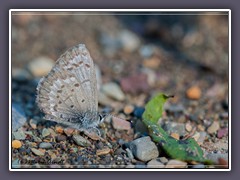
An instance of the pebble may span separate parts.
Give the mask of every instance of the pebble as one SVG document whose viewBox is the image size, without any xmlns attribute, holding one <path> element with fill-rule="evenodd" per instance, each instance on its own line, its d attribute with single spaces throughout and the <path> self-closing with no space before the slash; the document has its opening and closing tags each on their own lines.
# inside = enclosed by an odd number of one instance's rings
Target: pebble
<svg viewBox="0 0 240 180">
<path fill-rule="evenodd" d="M 208 127 L 207 131 L 209 134 L 213 134 L 217 132 L 220 127 L 219 121 L 213 121 L 213 123 Z"/>
<path fill-rule="evenodd" d="M 187 90 L 186 94 L 189 99 L 198 100 L 201 96 L 201 89 L 197 86 L 193 86 L 191 87 Z"/>
<path fill-rule="evenodd" d="M 32 76 L 31 76 L 30 72 L 25 69 L 15 68 L 13 66 L 12 71 L 12 77 L 13 77 L 19 80 L 27 80 L 31 79 Z"/>
<path fill-rule="evenodd" d="M 45 153 L 35 148 L 31 148 L 31 150 L 35 155 L 40 156 L 44 156 Z"/>
<path fill-rule="evenodd" d="M 206 155 L 206 158 L 212 161 L 216 164 L 220 163 L 219 162 L 219 158 L 221 158 L 225 160 L 226 161 L 228 161 L 228 154 L 226 153 L 210 153 Z"/>
<path fill-rule="evenodd" d="M 18 158 L 12 161 L 12 168 L 20 168 L 20 162 Z"/>
<path fill-rule="evenodd" d="M 64 133 L 69 137 L 72 135 L 75 129 L 68 127 L 66 128 L 64 128 Z"/>
<path fill-rule="evenodd" d="M 203 144 L 204 140 L 205 141 L 207 134 L 205 131 L 199 133 L 200 135 L 200 136 L 197 141 L 199 145 Z"/>
<path fill-rule="evenodd" d="M 56 140 L 58 141 L 56 142 L 66 141 L 67 137 L 64 135 L 57 135 Z"/>
<path fill-rule="evenodd" d="M 130 130 L 131 128 L 131 124 L 130 122 L 120 118 L 113 116 L 112 119 L 112 125 L 114 129 L 119 130 Z"/>
<path fill-rule="evenodd" d="M 108 147 L 106 147 L 102 149 L 98 149 L 96 152 L 96 155 L 101 156 L 99 155 L 104 155 L 109 154 L 110 150 Z"/>
<path fill-rule="evenodd" d="M 165 157 L 159 157 L 161 158 L 157 158 L 164 164 L 166 164 L 168 161 L 169 160 Z"/>
<path fill-rule="evenodd" d="M 148 83 L 148 78 L 146 74 L 142 73 L 141 74 L 129 76 L 121 79 L 120 83 L 122 88 L 124 92 L 134 94 L 140 93 L 144 93 L 148 92 L 150 87 Z"/>
<path fill-rule="evenodd" d="M 130 114 L 134 111 L 134 106 L 132 105 L 126 105 L 123 110 L 125 114 L 129 115 Z"/>
<path fill-rule="evenodd" d="M 19 149 L 22 145 L 21 141 L 17 140 L 13 140 L 12 143 L 12 148 Z"/>
<path fill-rule="evenodd" d="M 192 127 L 191 123 L 186 123 L 185 127 L 188 132 L 191 132 L 192 131 Z"/>
<path fill-rule="evenodd" d="M 171 137 L 175 138 L 175 139 L 179 140 L 180 137 L 179 134 L 175 133 L 171 133 Z"/>
<path fill-rule="evenodd" d="M 166 166 L 158 160 L 156 159 L 154 159 L 150 161 L 147 163 L 147 168 L 163 168 Z"/>
<path fill-rule="evenodd" d="M 150 137 L 148 136 L 140 138 L 139 138 L 135 140 L 130 143 L 130 149 L 135 157 L 140 160 L 146 162 L 144 161 L 149 161 L 149 160 L 157 158 L 159 154 L 157 146 L 152 142 Z"/>
<path fill-rule="evenodd" d="M 148 132 L 148 130 L 146 126 L 142 121 L 143 120 L 137 119 L 134 124 L 134 128 L 135 134 L 138 132 L 141 134 L 147 134 Z"/>
<path fill-rule="evenodd" d="M 22 129 L 20 129 L 16 132 L 13 132 L 14 139 L 19 140 L 25 140 L 26 136 Z"/>
<path fill-rule="evenodd" d="M 50 135 L 50 131 L 46 128 L 45 127 L 42 131 L 42 136 L 43 138 Z"/>
<path fill-rule="evenodd" d="M 123 101 L 125 98 L 125 96 L 118 84 L 111 82 L 110 83 L 104 84 L 102 87 L 102 92 L 103 92 L 108 96 L 119 101 Z"/>
<path fill-rule="evenodd" d="M 140 55 L 145 58 L 148 58 L 152 56 L 154 52 L 154 45 L 149 44 L 141 46 L 141 48 L 139 50 Z"/>
<path fill-rule="evenodd" d="M 113 100 L 109 98 L 106 94 L 102 92 L 102 90 L 98 92 L 98 100 L 99 104 L 106 106 L 108 106 L 112 104 L 113 102 Z"/>
<path fill-rule="evenodd" d="M 195 141 L 199 142 L 198 141 L 200 137 L 201 136 L 199 132 L 194 132 L 196 133 L 192 136 L 195 140 Z"/>
<path fill-rule="evenodd" d="M 159 58 L 155 57 L 151 57 L 151 58 L 146 59 L 143 61 L 143 65 L 146 67 L 153 69 L 158 69 L 161 63 L 161 60 Z"/>
<path fill-rule="evenodd" d="M 138 118 L 142 118 L 142 114 L 144 113 L 145 109 L 144 107 L 140 107 L 136 106 L 134 110 L 133 115 Z"/>
<path fill-rule="evenodd" d="M 221 128 L 223 129 L 219 129 L 217 132 L 217 136 L 218 138 L 222 138 L 228 134 L 228 128 Z"/>
<path fill-rule="evenodd" d="M 165 168 L 186 168 L 187 167 L 187 163 L 182 161 L 176 160 L 171 160 L 166 164 Z"/>
<path fill-rule="evenodd" d="M 195 169 L 201 169 L 205 168 L 205 165 L 203 164 L 195 164 L 197 165 L 193 165 L 192 168 Z"/>
<path fill-rule="evenodd" d="M 47 75 L 50 71 L 54 65 L 55 64 L 53 60 L 47 57 L 39 57 L 33 60 L 28 64 L 28 68 L 31 73 L 36 77 L 41 77 Z"/>
<path fill-rule="evenodd" d="M 156 85 L 157 76 L 155 71 L 151 69 L 147 68 L 144 68 L 140 71 L 143 73 L 147 75 L 147 80 L 148 84 L 152 87 L 155 87 Z"/>
<path fill-rule="evenodd" d="M 14 103 L 13 105 L 12 103 L 12 131 L 16 131 L 17 130 L 21 127 L 23 126 L 27 119 L 26 120 L 25 114 L 22 109 L 19 105 Z"/>
<path fill-rule="evenodd" d="M 56 132 L 62 134 L 63 134 L 64 131 L 62 127 L 60 126 L 56 126 L 55 129 Z"/>
<path fill-rule="evenodd" d="M 37 127 L 38 121 L 35 119 L 30 119 L 29 124 L 33 129 L 37 129 Z"/>
<path fill-rule="evenodd" d="M 119 40 L 123 49 L 128 52 L 132 52 L 138 49 L 140 45 L 140 41 L 139 37 L 132 32 L 128 30 L 123 30 L 119 33 L 118 38 Z"/>
<path fill-rule="evenodd" d="M 87 147 L 91 145 L 90 141 L 89 141 L 83 137 L 79 135 L 73 135 L 72 137 L 75 143 L 78 145 L 83 147 Z"/>
<path fill-rule="evenodd" d="M 166 103 L 165 108 L 164 106 L 165 109 L 168 113 L 179 114 L 183 113 L 185 109 L 183 105 L 181 104 L 174 104 Z"/>
<path fill-rule="evenodd" d="M 163 127 L 169 134 L 174 133 L 180 134 L 178 135 L 180 136 L 184 136 L 186 133 L 185 129 L 185 125 L 182 123 L 171 122 L 167 122 Z"/>
<path fill-rule="evenodd" d="M 39 148 L 45 149 L 49 149 L 53 148 L 52 144 L 47 142 L 43 142 L 39 144 Z"/>
</svg>

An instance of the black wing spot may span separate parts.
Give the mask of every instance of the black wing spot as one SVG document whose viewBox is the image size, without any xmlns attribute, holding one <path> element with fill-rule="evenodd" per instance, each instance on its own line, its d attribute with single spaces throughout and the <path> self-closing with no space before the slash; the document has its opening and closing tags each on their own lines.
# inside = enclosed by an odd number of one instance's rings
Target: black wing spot
<svg viewBox="0 0 240 180">
<path fill-rule="evenodd" d="M 73 105 L 69 106 L 72 108 L 75 106 Z"/>
<path fill-rule="evenodd" d="M 74 89 L 71 89 L 71 92 L 74 92 Z"/>
<path fill-rule="evenodd" d="M 60 118 L 63 118 L 63 114 L 60 114 Z"/>
<path fill-rule="evenodd" d="M 62 93 L 62 90 L 59 90 L 56 92 L 61 93 Z"/>
<path fill-rule="evenodd" d="M 73 85 L 76 87 L 79 87 L 80 85 L 81 84 L 77 83 Z"/>
<path fill-rule="evenodd" d="M 62 104 L 62 101 L 57 102 L 60 104 Z"/>
<path fill-rule="evenodd" d="M 85 100 L 83 98 L 81 102 L 84 102 Z"/>
</svg>

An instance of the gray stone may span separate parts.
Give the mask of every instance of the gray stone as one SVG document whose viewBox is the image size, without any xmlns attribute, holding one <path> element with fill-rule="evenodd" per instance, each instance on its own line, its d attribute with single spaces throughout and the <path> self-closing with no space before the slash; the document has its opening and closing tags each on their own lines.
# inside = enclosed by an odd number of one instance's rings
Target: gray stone
<svg viewBox="0 0 240 180">
<path fill-rule="evenodd" d="M 147 165 L 147 168 L 163 168 L 166 166 L 157 159 L 152 159 L 154 160 L 149 161 Z"/>
<path fill-rule="evenodd" d="M 27 119 L 26 120 L 25 114 L 21 107 L 20 106 L 20 105 L 14 103 L 13 105 L 12 103 L 12 131 L 16 131 L 18 129 L 23 126 Z"/>
<path fill-rule="evenodd" d="M 24 132 L 22 132 L 24 131 L 20 129 L 16 132 L 13 132 L 14 139 L 19 140 L 25 140 L 26 136 Z"/>
<path fill-rule="evenodd" d="M 150 137 L 148 136 L 146 137 L 139 138 L 135 140 L 130 143 L 130 148 L 134 156 L 138 159 L 142 161 L 148 161 L 152 159 L 157 158 L 159 154 L 157 146 L 152 142 Z"/>
<path fill-rule="evenodd" d="M 49 149 L 53 148 L 52 144 L 47 142 L 43 142 L 39 144 L 39 148 L 45 149 Z"/>
<path fill-rule="evenodd" d="M 210 134 L 216 133 L 217 131 L 220 127 L 220 125 L 218 121 L 215 121 L 208 127 L 207 132 Z"/>
<path fill-rule="evenodd" d="M 112 98 L 117 100 L 122 101 L 125 99 L 125 96 L 118 84 L 111 82 L 110 83 L 104 84 L 102 87 L 102 92 L 103 92 L 108 96 Z"/>
<path fill-rule="evenodd" d="M 223 158 L 224 160 L 228 161 L 228 154 L 226 153 L 214 153 L 210 154 L 211 153 L 207 154 L 206 158 L 212 161 L 216 164 L 220 163 L 218 161 L 219 158 Z"/>
<path fill-rule="evenodd" d="M 205 168 L 205 165 L 203 164 L 195 164 L 197 165 L 193 165 L 192 168 L 195 169 L 200 169 Z"/>
<path fill-rule="evenodd" d="M 12 168 L 20 168 L 20 162 L 18 158 L 12 161 Z"/>
<path fill-rule="evenodd" d="M 164 163 L 164 164 L 168 162 L 168 159 L 165 157 L 161 157 L 157 159 L 161 160 L 159 161 L 163 163 Z"/>
<path fill-rule="evenodd" d="M 73 135 L 73 137 L 72 137 L 75 143 L 80 146 L 87 147 L 91 145 L 90 141 L 89 141 L 81 136 L 79 135 Z"/>
<path fill-rule="evenodd" d="M 140 41 L 139 37 L 132 32 L 127 30 L 124 30 L 119 33 L 119 40 L 121 44 L 123 49 L 128 52 L 132 52 L 138 49 L 140 45 L 141 41 Z"/>
<path fill-rule="evenodd" d="M 42 137 L 45 137 L 50 135 L 50 131 L 46 128 L 45 127 L 42 131 Z"/>
<path fill-rule="evenodd" d="M 41 77 L 47 75 L 50 71 L 54 65 L 54 61 L 51 59 L 47 57 L 39 57 L 33 60 L 28 64 L 28 68 L 31 73 L 36 77 Z"/>
</svg>

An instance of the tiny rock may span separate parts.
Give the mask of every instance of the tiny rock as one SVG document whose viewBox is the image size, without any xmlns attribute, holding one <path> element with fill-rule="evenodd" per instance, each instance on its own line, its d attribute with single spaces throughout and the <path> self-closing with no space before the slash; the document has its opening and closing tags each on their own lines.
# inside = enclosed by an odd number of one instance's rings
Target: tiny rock
<svg viewBox="0 0 240 180">
<path fill-rule="evenodd" d="M 74 131 L 74 129 L 72 128 L 68 128 L 70 127 L 66 128 L 65 127 L 64 132 L 68 137 L 72 135 Z"/>
<path fill-rule="evenodd" d="M 171 133 L 171 137 L 175 138 L 175 139 L 179 140 L 180 137 L 179 134 L 175 133 Z"/>
<path fill-rule="evenodd" d="M 201 91 L 199 87 L 198 86 L 194 86 L 190 88 L 189 88 L 186 93 L 186 94 L 189 99 L 198 100 L 201 96 Z"/>
<path fill-rule="evenodd" d="M 132 105 L 126 105 L 123 110 L 125 114 L 131 114 L 134 110 L 134 106 Z"/>
<path fill-rule="evenodd" d="M 87 147 L 91 145 L 90 141 L 89 141 L 83 137 L 79 135 L 73 135 L 73 137 L 72 137 L 75 143 L 78 145 L 83 147 Z"/>
<path fill-rule="evenodd" d="M 108 96 L 112 98 L 117 100 L 122 101 L 125 99 L 125 95 L 124 94 L 118 85 L 118 84 L 111 82 L 110 83 L 104 84 L 102 87 L 102 91 Z"/>
<path fill-rule="evenodd" d="M 191 132 L 192 131 L 192 127 L 190 123 L 186 123 L 185 127 L 188 132 Z"/>
<path fill-rule="evenodd" d="M 31 148 L 31 150 L 35 155 L 40 156 L 44 156 L 45 153 L 35 148 Z"/>
<path fill-rule="evenodd" d="M 154 69 L 160 68 L 159 67 L 161 63 L 161 60 L 160 59 L 156 57 L 151 57 L 153 58 L 145 59 L 143 63 L 145 67 L 151 68 Z"/>
<path fill-rule="evenodd" d="M 228 128 L 221 128 L 223 129 L 219 129 L 217 133 L 217 137 L 220 138 L 222 138 L 228 134 Z"/>
<path fill-rule="evenodd" d="M 41 57 L 37 58 L 33 60 L 28 64 L 28 68 L 32 74 L 36 77 L 40 77 L 44 76 L 49 73 L 49 72 L 52 68 L 54 65 L 54 61 L 51 59 L 47 57 Z"/>
<path fill-rule="evenodd" d="M 164 168 L 165 166 L 165 165 L 156 159 L 152 159 L 154 160 L 149 161 L 147 165 L 147 168 Z"/>
<path fill-rule="evenodd" d="M 53 148 L 52 144 L 47 142 L 43 142 L 39 144 L 39 148 L 45 149 L 49 149 Z"/>
<path fill-rule="evenodd" d="M 130 122 L 127 121 L 123 119 L 116 117 L 112 117 L 112 127 L 113 125 L 114 129 L 121 130 L 129 130 L 131 129 L 131 125 Z"/>
<path fill-rule="evenodd" d="M 176 160 L 170 160 L 165 167 L 166 168 L 186 168 L 187 167 L 187 163 L 182 161 Z"/>
<path fill-rule="evenodd" d="M 218 121 L 213 121 L 213 123 L 208 127 L 207 132 L 210 134 L 216 133 L 220 127 L 220 125 Z"/>
<path fill-rule="evenodd" d="M 96 155 L 100 156 L 101 155 L 105 155 L 109 153 L 110 151 L 111 150 L 107 147 L 105 147 L 105 148 L 97 150 L 96 153 Z"/>
<path fill-rule="evenodd" d="M 12 143 L 12 148 L 19 149 L 22 145 L 21 141 L 17 140 L 13 140 Z"/>
<path fill-rule="evenodd" d="M 42 137 L 45 137 L 50 135 L 50 131 L 46 128 L 45 127 L 42 131 Z"/>
<path fill-rule="evenodd" d="M 62 134 L 64 131 L 62 127 L 60 126 L 56 126 L 55 129 L 56 132 Z"/>
</svg>

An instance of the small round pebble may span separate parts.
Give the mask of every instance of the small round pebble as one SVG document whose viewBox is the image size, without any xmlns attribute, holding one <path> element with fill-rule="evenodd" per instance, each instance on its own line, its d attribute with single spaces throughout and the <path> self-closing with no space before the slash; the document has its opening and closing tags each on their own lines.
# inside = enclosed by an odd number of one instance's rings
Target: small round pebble
<svg viewBox="0 0 240 180">
<path fill-rule="evenodd" d="M 19 149 L 22 145 L 21 141 L 17 140 L 13 140 L 12 143 L 12 148 Z"/>
<path fill-rule="evenodd" d="M 53 148 L 52 144 L 47 142 L 43 142 L 39 144 L 39 148 L 45 149 L 49 149 Z"/>
<path fill-rule="evenodd" d="M 198 100 L 201 96 L 201 89 L 197 86 L 193 86 L 187 90 L 186 94 L 189 99 Z"/>
<path fill-rule="evenodd" d="M 89 141 L 83 137 L 79 135 L 73 135 L 73 137 L 72 137 L 75 143 L 78 145 L 83 147 L 87 147 L 91 145 L 90 141 Z"/>
<path fill-rule="evenodd" d="M 126 115 L 127 113 L 127 115 L 132 113 L 134 109 L 134 106 L 132 105 L 126 105 L 123 110 Z"/>
</svg>

